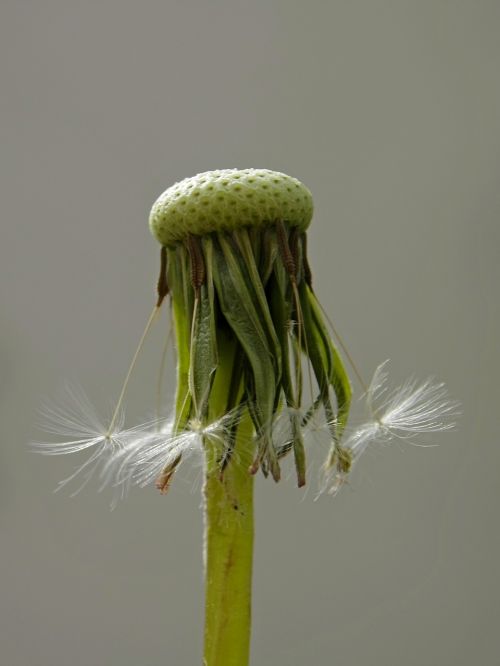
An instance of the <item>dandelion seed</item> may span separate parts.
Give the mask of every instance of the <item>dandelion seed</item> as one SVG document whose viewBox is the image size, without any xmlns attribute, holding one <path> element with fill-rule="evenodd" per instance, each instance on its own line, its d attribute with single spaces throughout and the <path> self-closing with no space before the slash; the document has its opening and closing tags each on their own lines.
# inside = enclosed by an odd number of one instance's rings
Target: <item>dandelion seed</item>
<svg viewBox="0 0 500 666">
<path fill-rule="evenodd" d="M 41 410 L 41 430 L 58 437 L 53 441 L 37 441 L 32 443 L 33 449 L 41 454 L 50 456 L 76 454 L 90 451 L 90 455 L 66 478 L 59 482 L 56 491 L 60 490 L 78 479 L 79 483 L 70 496 L 75 497 L 93 478 L 97 478 L 99 492 L 108 487 L 113 488 L 112 507 L 116 506 L 118 500 L 125 497 L 131 485 L 131 474 L 126 472 L 124 462 L 128 461 L 131 450 L 143 445 L 144 440 L 155 432 L 159 423 L 157 419 L 128 428 L 124 428 L 125 415 L 122 409 L 115 411 L 112 430 L 106 426 L 82 389 L 67 386 L 65 393 L 65 399 L 61 404 L 47 403 Z"/>
<path fill-rule="evenodd" d="M 171 475 L 181 461 L 195 455 L 202 459 L 207 440 L 219 450 L 219 456 L 221 460 L 227 446 L 230 430 L 235 424 L 235 419 L 239 418 L 239 410 L 234 410 L 219 419 L 205 425 L 195 419 L 186 424 L 182 430 L 175 435 L 175 419 L 168 420 L 156 431 L 152 432 L 142 431 L 124 450 L 123 461 L 119 462 L 119 470 L 115 475 L 118 479 L 130 478 L 135 483 L 142 487 L 154 482 L 157 488 L 164 493 L 168 490 Z"/>
<path fill-rule="evenodd" d="M 82 490 L 95 475 L 100 466 L 105 466 L 105 462 L 115 457 L 126 446 L 127 432 L 123 429 L 124 415 L 122 411 L 117 412 L 112 430 L 105 426 L 82 389 L 66 387 L 66 401 L 60 405 L 48 403 L 41 409 L 42 429 L 49 434 L 55 435 L 60 439 L 51 442 L 43 441 L 33 442 L 33 449 L 45 455 L 66 455 L 91 450 L 90 456 L 69 476 L 59 483 L 56 491 L 61 489 L 79 477 L 84 479 L 72 494 L 72 497 Z M 106 476 L 99 475 L 101 491 L 109 481 Z"/>
<path fill-rule="evenodd" d="M 385 369 L 387 361 L 378 366 L 365 396 L 366 405 L 371 418 L 356 429 L 343 441 L 342 445 L 334 447 L 323 469 L 323 477 L 320 491 L 335 494 L 345 482 L 352 466 L 372 442 L 387 443 L 394 439 L 399 439 L 412 444 L 417 444 L 415 438 L 420 435 L 449 430 L 455 427 L 454 417 L 458 415 L 459 403 L 450 399 L 444 383 L 436 383 L 431 377 L 420 384 L 413 378 L 390 391 L 387 386 L 388 373 Z"/>
</svg>

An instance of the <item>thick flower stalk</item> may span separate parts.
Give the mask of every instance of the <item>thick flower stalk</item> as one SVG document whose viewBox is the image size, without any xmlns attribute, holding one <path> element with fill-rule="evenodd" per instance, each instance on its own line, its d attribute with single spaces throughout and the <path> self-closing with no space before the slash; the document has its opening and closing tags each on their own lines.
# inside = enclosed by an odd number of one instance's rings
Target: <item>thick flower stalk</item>
<svg viewBox="0 0 500 666">
<path fill-rule="evenodd" d="M 313 216 L 311 192 L 299 181 L 285 174 L 263 169 L 209 171 L 184 180 L 167 189 L 151 207 L 150 229 L 162 246 L 157 300 L 128 372 L 109 427 L 104 428 L 85 399 L 77 398 L 81 409 L 48 408 L 49 431 L 69 438 L 63 443 L 37 443 L 37 447 L 49 455 L 91 450 L 90 457 L 63 484 L 81 474 L 84 485 L 96 473 L 102 486 L 113 485 L 119 498 L 130 484 L 146 485 L 154 480 L 159 491 L 166 494 L 178 467 L 192 453 L 204 457 L 204 484 L 206 612 L 204 666 L 245 666 L 249 660 L 253 535 L 253 480 L 257 471 L 279 482 L 283 458 L 293 457 L 298 487 L 306 485 L 307 467 L 304 436 L 309 424 L 322 416 L 330 445 L 322 470 L 321 490 L 334 494 L 344 482 L 352 466 L 370 442 L 446 429 L 453 425 L 446 420 L 455 410 L 442 385 L 407 383 L 382 400 L 386 375 L 380 368 L 366 392 L 369 421 L 354 430 L 346 431 L 351 402 L 351 385 L 341 357 L 329 333 L 313 287 L 307 255 L 306 231 Z M 168 422 L 158 420 L 125 430 L 121 407 L 128 382 L 144 339 L 166 298 L 171 300 L 177 355 L 177 378 L 174 414 Z"/>
</svg>

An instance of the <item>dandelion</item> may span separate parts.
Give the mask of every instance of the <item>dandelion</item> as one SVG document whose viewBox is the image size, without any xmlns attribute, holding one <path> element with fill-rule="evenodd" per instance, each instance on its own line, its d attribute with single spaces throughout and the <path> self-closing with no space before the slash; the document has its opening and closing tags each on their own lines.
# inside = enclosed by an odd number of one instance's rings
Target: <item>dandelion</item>
<svg viewBox="0 0 500 666">
<path fill-rule="evenodd" d="M 314 290 L 308 258 L 306 232 L 314 213 L 311 193 L 299 180 L 278 172 L 262 169 L 209 171 L 181 181 L 165 191 L 152 206 L 149 227 L 161 246 L 157 301 L 128 370 L 110 425 L 106 429 L 92 417 L 83 422 L 54 409 L 51 429 L 70 439 L 60 444 L 39 444 L 39 449 L 51 454 L 92 450 L 91 456 L 77 472 L 87 481 L 96 473 L 101 483 L 120 490 L 134 483 L 143 486 L 154 482 L 161 493 L 167 493 L 179 465 L 193 454 L 204 461 L 204 482 L 206 611 L 204 665 L 248 664 L 250 631 L 250 599 L 253 543 L 253 484 L 258 471 L 278 482 L 284 457 L 293 458 L 297 485 L 302 488 L 308 480 L 304 434 L 321 412 L 327 424 L 330 449 L 324 470 L 331 488 L 337 477 L 344 479 L 356 458 L 372 439 L 437 430 L 441 418 L 449 414 L 449 405 L 439 387 L 408 384 L 378 407 L 383 381 L 380 371 L 366 396 L 373 416 L 370 423 L 344 438 L 351 405 L 352 388 L 344 363 L 330 334 Z M 165 299 L 170 298 L 177 355 L 176 401 L 172 418 L 124 429 L 121 414 L 126 388 L 145 339 Z M 347 360 L 351 359 L 336 336 Z M 87 415 L 94 411 L 86 404 Z"/>
</svg>

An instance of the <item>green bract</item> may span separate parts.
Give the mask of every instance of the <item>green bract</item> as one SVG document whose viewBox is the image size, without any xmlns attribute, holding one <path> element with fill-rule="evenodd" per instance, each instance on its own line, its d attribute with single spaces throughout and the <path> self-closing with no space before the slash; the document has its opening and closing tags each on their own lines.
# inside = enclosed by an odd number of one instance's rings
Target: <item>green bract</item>
<svg viewBox="0 0 500 666">
<path fill-rule="evenodd" d="M 151 230 L 162 245 L 162 268 L 158 285 L 160 303 L 168 292 L 172 297 L 178 356 L 176 415 L 176 430 L 180 432 L 194 422 L 205 425 L 228 414 L 232 415 L 218 459 L 221 474 L 232 459 L 237 441 L 239 461 L 250 457 L 249 469 L 254 474 L 259 468 L 277 481 L 280 477 L 280 458 L 293 451 L 299 487 L 305 484 L 306 465 L 302 430 L 317 409 L 323 407 L 332 439 L 332 448 L 328 464 L 348 467 L 348 457 L 339 444 L 348 416 L 351 397 L 350 384 L 341 359 L 330 337 L 312 287 L 311 275 L 306 256 L 306 229 L 311 219 L 313 206 L 310 191 L 297 180 L 284 174 L 260 169 L 211 171 L 182 181 L 167 190 L 154 204 L 150 218 Z M 277 419 L 285 408 L 288 421 L 288 436 L 277 438 L 274 433 Z M 303 405 L 303 356 L 309 364 L 307 388 L 314 392 L 313 399 Z M 254 435 L 244 443 L 237 431 L 245 418 L 251 419 Z M 170 465 L 158 486 L 166 489 L 175 465 Z"/>
</svg>

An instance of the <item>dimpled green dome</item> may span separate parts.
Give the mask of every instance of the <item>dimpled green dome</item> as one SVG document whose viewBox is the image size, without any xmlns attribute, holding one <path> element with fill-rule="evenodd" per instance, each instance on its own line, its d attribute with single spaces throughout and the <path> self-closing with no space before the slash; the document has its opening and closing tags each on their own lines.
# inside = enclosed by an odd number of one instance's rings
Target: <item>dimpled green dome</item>
<svg viewBox="0 0 500 666">
<path fill-rule="evenodd" d="M 285 174 L 265 169 L 225 169 L 205 172 L 178 182 L 166 190 L 152 206 L 149 221 L 151 232 L 162 245 L 169 245 L 184 238 L 189 234 L 202 235 L 214 231 L 231 230 L 244 225 L 259 226 L 282 220 L 305 231 L 311 221 L 313 210 L 312 194 L 300 181 Z"/>
</svg>

